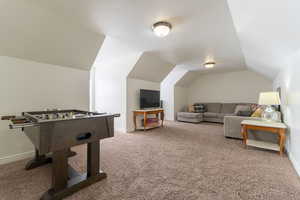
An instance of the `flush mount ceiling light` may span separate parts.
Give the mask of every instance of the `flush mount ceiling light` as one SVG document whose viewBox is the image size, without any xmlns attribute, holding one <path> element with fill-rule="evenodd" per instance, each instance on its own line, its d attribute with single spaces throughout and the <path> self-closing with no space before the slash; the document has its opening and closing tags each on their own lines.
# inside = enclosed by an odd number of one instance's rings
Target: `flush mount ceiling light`
<svg viewBox="0 0 300 200">
<path fill-rule="evenodd" d="M 216 63 L 214 62 L 207 62 L 205 63 L 204 64 L 205 68 L 213 68 L 214 67 Z"/>
<path fill-rule="evenodd" d="M 162 21 L 161 21 L 159 22 L 158 22 L 154 24 L 153 23 L 152 29 L 155 35 L 159 37 L 164 37 L 168 35 L 170 33 L 172 26 L 170 23 Z"/>
</svg>

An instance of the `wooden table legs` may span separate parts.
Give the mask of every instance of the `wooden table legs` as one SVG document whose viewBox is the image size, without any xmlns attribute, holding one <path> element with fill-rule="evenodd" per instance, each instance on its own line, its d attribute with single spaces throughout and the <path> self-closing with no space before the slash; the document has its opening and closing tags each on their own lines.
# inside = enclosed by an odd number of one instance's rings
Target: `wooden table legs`
<svg viewBox="0 0 300 200">
<path fill-rule="evenodd" d="M 35 149 L 35 157 L 26 164 L 25 168 L 26 170 L 30 170 L 38 167 L 44 165 L 51 163 L 52 163 L 52 155 L 40 155 L 40 154 L 38 150 L 39 149 Z M 76 155 L 76 152 L 73 151 L 69 148 L 67 153 L 68 157 L 71 157 Z"/>
<path fill-rule="evenodd" d="M 35 157 L 26 164 L 25 168 L 26 170 L 30 170 L 38 167 L 52 162 L 52 158 L 50 157 L 45 156 L 47 155 L 40 155 L 38 150 L 36 148 L 35 151 Z"/>
<path fill-rule="evenodd" d="M 69 149 L 62 150 L 53 152 L 52 157 L 52 186 L 41 198 L 41 200 L 59 200 L 76 192 L 81 189 L 90 185 L 107 177 L 105 173 L 100 171 L 100 141 L 96 141 L 87 144 L 87 172 L 82 175 L 78 173 L 69 165 L 68 166 Z"/>
<path fill-rule="evenodd" d="M 62 190 L 67 187 L 68 179 L 68 165 L 67 150 L 63 150 L 55 152 L 54 151 L 52 158 L 53 165 L 52 166 L 52 189 L 54 193 Z"/>
<path fill-rule="evenodd" d="M 243 142 L 245 149 L 247 146 L 248 132 L 246 126 L 242 126 L 242 130 Z"/>
<path fill-rule="evenodd" d="M 143 130 L 145 131 L 152 128 L 163 127 L 164 119 L 164 110 L 162 109 L 154 109 L 152 110 L 137 110 L 133 111 L 133 118 L 135 131 L 138 130 Z M 142 125 L 144 127 L 138 128 L 137 127 L 137 122 L 136 122 L 138 114 L 143 116 Z M 158 122 L 149 122 L 148 117 L 148 115 L 155 115 Z M 150 126 L 148 125 L 152 123 L 152 124 L 156 123 L 156 125 Z M 159 117 L 160 115 L 161 125 L 159 122 Z"/>
<path fill-rule="evenodd" d="M 248 135 L 248 129 L 260 131 L 266 131 L 271 132 L 277 134 L 278 134 L 279 138 L 278 142 L 279 148 L 279 154 L 282 156 L 284 152 L 284 148 L 286 135 L 285 136 L 286 129 L 282 128 L 266 127 L 257 126 L 251 125 L 242 125 L 242 129 L 243 143 L 246 149 L 247 145 Z"/>
<path fill-rule="evenodd" d="M 143 126 L 144 124 L 144 131 L 146 131 L 147 121 L 147 113 L 145 111 L 144 116 L 143 124 L 144 122 Z"/>
<path fill-rule="evenodd" d="M 160 113 L 161 121 L 161 125 L 163 128 L 164 116 L 164 112 L 162 112 Z"/>
<path fill-rule="evenodd" d="M 100 168 L 100 143 L 98 142 L 94 142 L 92 143 L 88 143 L 87 156 L 87 175 L 88 177 L 95 176 L 99 175 L 100 171 L 99 172 Z"/>
<path fill-rule="evenodd" d="M 280 155 L 283 155 L 284 151 L 285 137 L 286 139 L 285 133 L 285 129 L 280 129 L 279 132 L 279 141 L 280 151 Z"/>
<path fill-rule="evenodd" d="M 134 128 L 135 132 L 137 129 L 136 116 L 135 112 L 134 114 L 133 112 L 133 116 Z"/>
</svg>

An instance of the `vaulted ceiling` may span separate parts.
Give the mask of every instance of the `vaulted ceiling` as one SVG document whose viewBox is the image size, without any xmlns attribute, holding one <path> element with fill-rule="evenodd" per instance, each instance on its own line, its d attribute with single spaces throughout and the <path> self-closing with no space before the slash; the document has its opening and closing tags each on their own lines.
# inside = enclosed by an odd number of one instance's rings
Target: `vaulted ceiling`
<svg viewBox="0 0 300 200">
<path fill-rule="evenodd" d="M 289 56 L 299 49 L 300 45 L 299 35 L 300 31 L 299 11 L 300 7 L 299 1 L 293 0 L 278 1 L 270 0 L 187 0 L 183 1 L 163 0 L 141 0 L 137 1 L 129 0 L 33 0 L 0 0 L 0 7 L 0 55 L 11 56 L 53 64 L 84 69 L 89 69 L 92 65 L 106 35 L 125 41 L 138 51 L 144 52 L 141 62 L 156 62 L 147 55 L 151 52 L 153 59 L 158 59 L 173 66 L 178 65 L 190 71 L 211 72 L 220 72 L 245 69 L 247 67 L 274 79 L 278 71 L 285 66 L 286 60 Z M 167 38 L 156 38 L 151 30 L 151 24 L 161 20 L 169 21 L 173 26 L 171 33 Z M 153 72 L 143 64 L 141 69 L 136 65 L 131 75 L 137 77 L 142 73 Z M 217 64 L 214 70 L 205 69 L 202 64 L 213 59 Z M 171 69 L 158 68 L 157 71 L 168 71 Z M 186 78 L 182 83 L 188 82 Z M 188 72 L 187 76 L 192 77 Z"/>
<path fill-rule="evenodd" d="M 171 71 L 175 66 L 172 64 L 160 58 L 156 53 L 150 52 L 144 52 L 139 59 L 131 71 L 128 76 L 128 78 L 132 78 L 151 81 L 154 82 L 161 82 Z"/>
<path fill-rule="evenodd" d="M 226 0 L 187 0 L 183 1 L 165 0 L 153 0 L 149 1 L 145 0 L 136 1 L 128 0 L 63 0 L 40 0 L 35 2 L 41 7 L 46 8 L 60 16 L 64 16 L 75 22 L 84 26 L 94 32 L 102 33 L 125 41 L 141 51 L 149 51 L 159 53 L 162 59 L 173 64 L 184 64 L 188 69 L 195 70 L 205 70 L 203 63 L 209 60 L 215 60 L 218 64 L 218 68 L 244 68 L 245 64 L 244 59 L 229 11 Z M 161 20 L 166 20 L 173 24 L 173 28 L 171 34 L 165 38 L 159 38 L 155 37 L 151 29 L 152 24 Z"/>
<path fill-rule="evenodd" d="M 93 32 L 84 28 L 62 16 L 58 15 L 54 12 L 49 10 L 46 8 L 39 5 L 37 0 L 0 0 L 0 22 L 1 26 L 0 31 L 0 56 L 8 56 L 31 60 L 39 62 L 82 69 L 88 70 L 92 65 L 101 46 L 104 39 L 104 34 Z"/>
<path fill-rule="evenodd" d="M 300 33 L 300 1 L 296 0 L 286 0 L 282 1 L 266 0 L 228 0 L 228 2 L 235 26 L 240 42 L 245 58 L 247 67 L 273 79 L 281 69 L 287 67 L 288 58 L 300 50 L 300 41 L 299 37 Z"/>
</svg>

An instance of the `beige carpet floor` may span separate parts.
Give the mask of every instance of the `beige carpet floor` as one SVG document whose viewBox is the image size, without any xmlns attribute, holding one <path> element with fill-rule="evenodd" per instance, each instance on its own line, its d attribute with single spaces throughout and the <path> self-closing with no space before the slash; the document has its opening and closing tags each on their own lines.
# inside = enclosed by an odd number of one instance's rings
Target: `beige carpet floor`
<svg viewBox="0 0 300 200">
<path fill-rule="evenodd" d="M 126 134 L 119 134 L 115 137 L 101 142 L 101 167 L 108 175 L 107 179 L 82 190 L 66 199 L 71 200 L 204 200 L 258 199 L 263 200 L 300 200 L 300 181 L 287 157 L 280 157 L 276 152 L 259 150 L 251 148 L 244 149 L 240 140 L 225 139 L 223 135 L 223 126 L 218 124 L 190 124 L 175 122 L 167 122 L 165 127 L 151 131 Z M 0 200 L 26 200 L 37 199 L 49 188 L 51 179 L 51 165 L 44 166 L 27 172 L 23 168 L 27 160 L 0 166 Z M 80 146 L 73 149 L 79 154 L 70 160 L 70 164 L 79 171 L 85 171 L 85 146 Z"/>
</svg>

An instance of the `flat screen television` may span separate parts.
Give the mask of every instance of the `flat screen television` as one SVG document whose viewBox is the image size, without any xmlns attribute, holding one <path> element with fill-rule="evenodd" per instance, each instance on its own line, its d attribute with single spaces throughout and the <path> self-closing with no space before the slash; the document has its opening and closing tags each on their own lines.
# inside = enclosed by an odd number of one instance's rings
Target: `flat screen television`
<svg viewBox="0 0 300 200">
<path fill-rule="evenodd" d="M 141 109 L 150 108 L 156 108 L 160 107 L 160 91 L 150 90 L 141 89 L 140 92 L 140 107 Z"/>
</svg>

